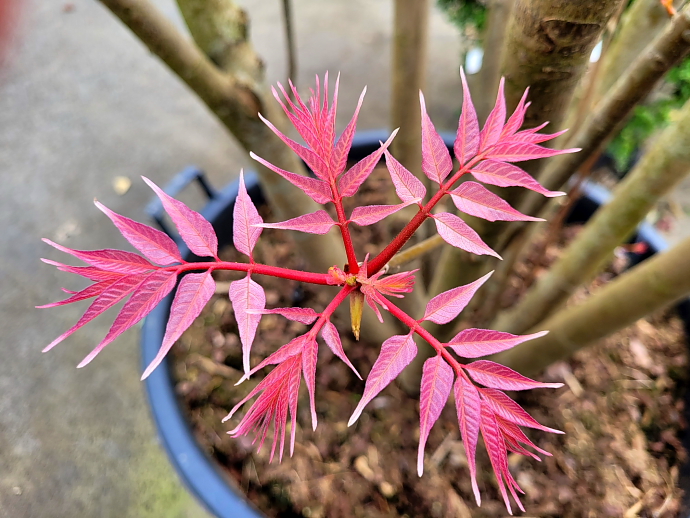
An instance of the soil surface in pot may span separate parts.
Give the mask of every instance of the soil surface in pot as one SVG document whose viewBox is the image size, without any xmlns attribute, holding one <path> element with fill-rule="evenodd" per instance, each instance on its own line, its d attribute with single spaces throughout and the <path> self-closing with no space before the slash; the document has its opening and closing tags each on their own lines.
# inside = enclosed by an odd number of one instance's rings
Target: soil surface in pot
<svg viewBox="0 0 690 518">
<path fill-rule="evenodd" d="M 243 412 L 227 424 L 220 421 L 263 375 L 234 387 L 241 374 L 241 354 L 235 319 L 227 295 L 227 282 L 237 277 L 220 271 L 217 294 L 172 351 L 177 393 L 192 423 L 197 440 L 257 507 L 270 517 L 344 518 L 357 517 L 493 517 L 506 515 L 483 444 L 478 447 L 478 467 L 482 506 L 478 509 L 473 500 L 464 449 L 459 434 L 454 405 L 448 404 L 429 436 L 424 477 L 417 477 L 416 460 L 419 432 L 418 401 L 407 396 L 394 382 L 370 403 L 355 426 L 347 428 L 347 422 L 365 386 L 327 347 L 321 347 L 317 376 L 317 409 L 320 426 L 312 433 L 305 388 L 299 406 L 299 424 L 294 456 L 268 464 L 269 446 L 256 454 L 249 438 L 232 439 L 226 432 L 235 426 Z M 682 397 L 688 370 L 684 331 L 680 320 L 669 311 L 644 319 L 567 361 L 552 366 L 539 379 L 565 382 L 564 388 L 513 394 L 544 425 L 566 431 L 565 436 L 525 430 L 538 446 L 554 454 L 540 462 L 511 454 L 511 470 L 526 493 L 523 501 L 529 516 L 598 517 L 676 517 L 679 513 L 681 492 L 677 488 L 679 468 L 686 455 L 678 438 L 684 425 Z M 267 307 L 306 306 L 322 309 L 331 298 L 334 288 L 313 288 L 290 281 L 256 276 L 267 292 Z M 265 315 L 251 353 L 253 365 L 307 328 L 276 315 Z M 305 266 L 285 232 L 266 229 L 256 250 L 257 261 L 299 269 Z M 530 257 L 519 264 L 501 303 L 506 306 L 520 296 L 532 268 L 546 268 L 579 229 L 568 226 L 535 265 Z M 348 331 L 342 333 L 344 349 L 359 372 L 368 373 L 378 354 L 379 344 L 366 343 L 366 331 L 357 343 Z M 351 227 L 357 250 L 374 254 L 392 237 L 384 224 L 372 227 Z M 390 181 L 385 170 L 375 172 L 353 200 L 359 205 L 390 202 L 379 194 Z M 618 260 L 591 285 L 574 296 L 574 302 L 621 271 Z M 244 260 L 241 255 L 230 249 L 224 251 L 224 260 Z M 347 313 L 334 318 L 340 329 L 349 328 Z"/>
</svg>

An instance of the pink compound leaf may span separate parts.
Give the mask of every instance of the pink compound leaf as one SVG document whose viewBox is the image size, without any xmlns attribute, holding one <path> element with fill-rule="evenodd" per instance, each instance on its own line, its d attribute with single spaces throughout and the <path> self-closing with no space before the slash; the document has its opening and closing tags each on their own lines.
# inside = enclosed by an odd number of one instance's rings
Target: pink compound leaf
<svg viewBox="0 0 690 518">
<path fill-rule="evenodd" d="M 479 150 L 483 152 L 498 142 L 505 122 L 506 112 L 506 108 L 504 92 L 504 87 L 505 79 L 501 78 L 499 85 L 497 97 L 495 105 L 488 117 L 480 134 L 479 141 Z"/>
<path fill-rule="evenodd" d="M 266 300 L 264 291 L 261 286 L 251 279 L 249 274 L 241 279 L 230 283 L 229 293 L 238 327 L 243 353 L 243 365 L 245 373 L 250 372 L 250 350 L 261 318 L 261 314 L 250 313 L 250 310 L 259 311 L 265 308 Z"/>
<path fill-rule="evenodd" d="M 471 172 L 476 179 L 483 183 L 501 187 L 510 187 L 515 186 L 527 188 L 548 197 L 563 196 L 565 193 L 557 191 L 551 191 L 543 187 L 532 177 L 517 166 L 510 164 L 494 160 L 486 160 L 481 162 L 476 166 L 472 168 Z"/>
<path fill-rule="evenodd" d="M 97 268 L 113 272 L 124 274 L 148 273 L 157 267 L 142 257 L 134 253 L 119 250 L 107 249 L 88 251 L 71 249 L 55 243 L 48 239 L 44 238 L 43 241 L 48 244 L 59 250 L 69 254 Z"/>
<path fill-rule="evenodd" d="M 464 366 L 474 381 L 487 387 L 498 389 L 515 391 L 532 389 L 537 388 L 559 388 L 564 385 L 561 383 L 542 383 L 528 378 L 509 368 L 494 362 L 486 360 L 479 360 Z"/>
<path fill-rule="evenodd" d="M 508 421 L 518 425 L 558 434 L 563 434 L 564 432 L 544 426 L 539 423 L 533 418 L 519 405 L 504 393 L 499 390 L 490 388 L 484 388 L 479 390 L 482 397 L 483 404 L 488 405 L 495 414 Z"/>
<path fill-rule="evenodd" d="M 116 278 L 121 278 L 128 274 L 110 271 L 91 266 L 76 266 L 66 265 L 49 259 L 41 258 L 41 262 L 55 266 L 61 271 L 78 275 L 93 281 L 101 281 Z"/>
<path fill-rule="evenodd" d="M 422 123 L 421 133 L 422 139 L 422 170 L 429 179 L 440 185 L 452 170 L 452 160 L 449 152 L 442 138 L 436 130 L 430 118 L 427 113 L 424 97 L 420 90 L 421 123 Z"/>
<path fill-rule="evenodd" d="M 476 112 L 472 102 L 464 71 L 461 67 L 461 77 L 463 89 L 463 99 L 462 112 L 459 120 L 457 133 L 454 145 L 454 153 L 460 165 L 463 165 L 477 154 L 479 150 L 479 137 L 480 133 L 478 120 Z"/>
<path fill-rule="evenodd" d="M 490 255 L 502 260 L 501 256 L 489 247 L 470 226 L 457 216 L 451 213 L 441 212 L 432 216 L 434 220 L 439 234 L 448 244 L 474 254 L 479 255 Z"/>
<path fill-rule="evenodd" d="M 316 234 L 326 234 L 336 223 L 325 210 L 318 210 L 318 211 L 281 222 L 275 223 L 262 223 L 258 226 L 265 228 L 271 228 L 300 231 L 301 232 Z"/>
<path fill-rule="evenodd" d="M 501 352 L 512 348 L 519 344 L 529 340 L 535 339 L 548 334 L 548 331 L 543 331 L 528 335 L 514 335 L 509 333 L 490 330 L 470 328 L 464 330 L 459 333 L 449 342 L 446 345 L 450 347 L 460 356 L 464 358 L 477 358 Z"/>
<path fill-rule="evenodd" d="M 352 145 L 353 138 L 356 130 L 358 116 L 367 89 L 365 87 L 360 95 L 358 103 L 352 118 L 339 138 L 335 146 L 331 159 L 331 170 L 334 177 L 340 176 L 346 167 L 347 157 Z M 337 95 L 334 99 L 334 103 L 337 101 Z"/>
<path fill-rule="evenodd" d="M 340 336 L 334 324 L 329 321 L 327 321 L 321 331 L 321 335 L 327 345 L 336 356 L 340 359 L 354 372 L 357 377 L 361 380 L 361 376 L 352 364 L 349 359 L 345 354 Z"/>
<path fill-rule="evenodd" d="M 80 362 L 77 368 L 82 368 L 93 360 L 97 354 L 124 332 L 141 320 L 153 310 L 162 299 L 166 297 L 175 286 L 177 278 L 176 272 L 172 271 L 159 270 L 148 275 L 136 288 L 129 300 L 125 303 L 106 336 L 95 349 Z"/>
<path fill-rule="evenodd" d="M 461 212 L 490 221 L 545 221 L 541 218 L 532 217 L 521 213 L 512 207 L 507 202 L 478 183 L 470 181 L 465 181 L 450 193 L 453 201 L 455 205 Z"/>
<path fill-rule="evenodd" d="M 316 431 L 317 425 L 317 417 L 315 405 L 316 366 L 318 358 L 318 343 L 310 333 L 304 344 L 302 354 L 302 366 L 303 374 L 308 391 L 309 397 L 312 425 L 312 429 Z"/>
<path fill-rule="evenodd" d="M 125 238 L 138 250 L 151 261 L 163 265 L 168 265 L 184 262 L 181 257 L 177 246 L 173 240 L 165 233 L 151 227 L 115 213 L 96 200 L 95 205 L 108 216 Z"/>
<path fill-rule="evenodd" d="M 465 308 L 476 292 L 489 278 L 493 273 L 493 271 L 473 282 L 444 292 L 432 298 L 428 303 L 422 320 L 428 320 L 438 324 L 445 324 L 456 318 L 461 311 Z"/>
<path fill-rule="evenodd" d="M 258 115 L 261 120 L 296 154 L 300 157 L 315 174 L 318 178 L 328 178 L 328 166 L 318 154 L 304 146 L 296 142 L 285 135 L 270 122 L 259 113 Z"/>
<path fill-rule="evenodd" d="M 252 258 L 253 249 L 257 242 L 262 231 L 260 227 L 263 221 L 247 192 L 244 180 L 243 171 L 240 172 L 239 188 L 233 211 L 233 242 L 236 248 L 239 252 Z"/>
<path fill-rule="evenodd" d="M 363 395 L 348 423 L 348 427 L 355 423 L 361 414 L 365 406 L 389 384 L 413 360 L 417 353 L 417 348 L 411 334 L 406 335 L 395 335 L 383 342 L 379 356 L 375 362 L 367 378 Z"/>
<path fill-rule="evenodd" d="M 106 289 L 110 288 L 113 284 L 119 280 L 118 276 L 101 281 L 99 281 L 87 287 L 80 291 L 76 292 L 62 288 L 64 292 L 73 295 L 64 300 L 40 306 L 36 306 L 37 309 L 43 309 L 60 306 L 87 299 L 101 295 Z"/>
<path fill-rule="evenodd" d="M 421 199 L 417 199 L 394 205 L 373 205 L 356 207 L 354 208 L 350 217 L 351 222 L 361 226 L 371 225 L 389 216 L 414 203 L 417 203 Z"/>
<path fill-rule="evenodd" d="M 173 222 L 177 228 L 180 236 L 193 253 L 201 257 L 217 257 L 218 240 L 212 225 L 197 212 L 192 210 L 183 203 L 171 197 L 150 180 L 142 175 L 142 178 L 157 195 L 161 201 L 165 210 L 170 216 Z"/>
<path fill-rule="evenodd" d="M 141 378 L 143 380 L 147 378 L 161 362 L 166 355 L 185 330 L 189 328 L 211 298 L 215 291 L 215 282 L 212 277 L 212 272 L 209 270 L 202 273 L 191 273 L 184 276 L 179 284 L 171 307 L 164 337 L 160 348 L 156 356 L 145 370 Z"/>
<path fill-rule="evenodd" d="M 469 468 L 473 492 L 478 506 L 481 505 L 481 498 L 477 482 L 476 459 L 476 450 L 480 428 L 481 414 L 481 401 L 476 387 L 464 376 L 459 376 L 456 380 L 454 386 L 454 392 L 456 408 L 461 436 L 464 445 Z"/>
<path fill-rule="evenodd" d="M 337 184 L 338 190 L 341 196 L 345 197 L 349 197 L 354 195 L 362 184 L 369 176 L 394 138 L 399 129 L 395 129 L 386 142 L 377 150 L 358 162 L 340 177 Z"/>
<path fill-rule="evenodd" d="M 42 352 L 47 352 L 59 343 L 89 322 L 122 300 L 135 290 L 146 277 L 145 274 L 132 275 L 124 276 L 97 297 L 76 324 L 57 338 L 44 348 Z"/>
<path fill-rule="evenodd" d="M 505 442 L 497 422 L 490 408 L 483 404 L 481 405 L 481 430 L 484 441 L 498 484 L 500 491 L 509 514 L 513 514 L 504 481 L 507 482 L 509 488 L 516 502 L 524 513 L 524 509 L 513 487 L 515 487 L 522 492 L 509 471 Z"/>
<path fill-rule="evenodd" d="M 387 149 L 385 155 L 386 162 L 397 196 L 404 202 L 416 202 L 423 199 L 426 194 L 426 189 L 423 183 L 413 174 L 409 171 L 392 156 Z"/>
<path fill-rule="evenodd" d="M 249 313 L 264 314 L 278 314 L 292 321 L 296 321 L 307 325 L 313 323 L 321 315 L 311 308 L 291 307 L 293 308 L 283 308 L 265 309 L 258 311 L 250 310 Z"/>
<path fill-rule="evenodd" d="M 425 361 L 421 380 L 420 403 L 420 433 L 417 468 L 419 477 L 423 474 L 425 446 L 432 427 L 439 417 L 448 399 L 453 385 L 454 375 L 453 369 L 441 356 L 437 355 Z"/>
<path fill-rule="evenodd" d="M 560 150 L 541 147 L 535 144 L 519 142 L 508 142 L 502 143 L 498 142 L 485 157 L 485 158 L 505 162 L 516 162 L 551 157 L 568 153 L 580 152 L 580 148 L 573 148 Z"/>
<path fill-rule="evenodd" d="M 250 152 L 250 156 L 255 160 L 278 174 L 301 190 L 317 203 L 322 204 L 332 201 L 332 195 L 331 190 L 328 184 L 321 180 L 312 178 L 289 172 L 275 166 L 252 152 Z"/>
</svg>

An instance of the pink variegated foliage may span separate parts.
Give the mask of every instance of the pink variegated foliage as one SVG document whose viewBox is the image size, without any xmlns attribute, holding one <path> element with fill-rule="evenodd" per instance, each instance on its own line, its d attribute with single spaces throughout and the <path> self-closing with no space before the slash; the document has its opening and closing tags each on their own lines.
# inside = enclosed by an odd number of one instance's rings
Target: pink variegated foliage
<svg viewBox="0 0 690 518">
<path fill-rule="evenodd" d="M 420 93 L 422 129 L 422 172 L 438 186 L 430 196 L 423 182 L 397 161 L 388 150 L 395 133 L 374 152 L 347 169 L 347 161 L 365 91 L 343 133 L 336 139 L 337 79 L 333 99 L 329 105 L 328 74 L 304 102 L 292 84 L 290 96 L 281 85 L 272 92 L 305 144 L 292 140 L 263 118 L 268 127 L 308 165 L 314 176 L 306 177 L 282 169 L 253 154 L 253 158 L 303 191 L 318 204 L 333 204 L 335 219 L 325 209 L 281 222 L 264 223 L 247 192 L 241 172 L 234 212 L 233 233 L 234 247 L 248 258 L 242 263 L 225 262 L 218 259 L 218 242 L 212 226 L 201 216 L 144 178 L 161 200 L 184 242 L 195 255 L 212 259 L 207 262 L 186 262 L 172 240 L 164 233 L 118 214 L 95 202 L 140 254 L 116 250 L 76 251 L 46 240 L 48 244 L 85 262 L 88 266 L 71 266 L 44 259 L 48 264 L 91 280 L 92 284 L 61 301 L 41 307 L 51 307 L 94 298 L 81 319 L 44 349 L 50 349 L 97 316 L 129 296 L 103 341 L 78 366 L 89 363 L 107 344 L 147 315 L 178 284 L 160 351 L 141 377 L 150 376 L 182 333 L 191 325 L 216 290 L 212 272 L 221 269 L 245 272 L 246 276 L 230 284 L 229 293 L 239 330 L 245 379 L 267 366 L 276 366 L 229 414 L 228 420 L 253 397 L 254 403 L 230 434 L 237 436 L 253 433 L 260 449 L 273 426 L 273 439 L 270 456 L 282 458 L 290 416 L 290 454 L 294 451 L 298 397 L 302 377 L 307 388 L 312 425 L 317 428 L 316 379 L 319 339 L 361 379 L 347 356 L 339 333 L 330 319 L 339 305 L 350 299 L 353 332 L 358 339 L 362 309 L 366 303 L 382 321 L 381 307 L 407 327 L 410 333 L 388 337 L 366 379 L 363 394 L 348 423 L 353 425 L 368 405 L 417 356 L 416 334 L 437 352 L 423 364 L 420 400 L 420 436 L 417 467 L 421 477 L 424 467 L 424 450 L 431 430 L 453 392 L 461 436 L 465 445 L 473 491 L 480 504 L 475 455 L 480 431 L 507 508 L 511 511 L 509 493 L 522 509 L 517 493 L 522 492 L 508 468 L 507 451 L 539 458 L 532 450 L 549 456 L 530 441 L 520 427 L 560 433 L 540 424 L 502 391 L 559 387 L 532 380 L 506 367 L 485 359 L 463 364 L 461 358 L 479 358 L 505 350 L 546 332 L 522 336 L 484 329 L 464 329 L 447 343 L 441 343 L 420 325 L 424 320 L 442 325 L 454 321 L 491 274 L 430 298 L 422 317 L 416 320 L 390 301 L 414 290 L 414 270 L 388 275 L 386 265 L 429 217 L 433 219 L 440 236 L 449 244 L 475 254 L 499 257 L 456 213 L 433 210 L 441 199 L 449 194 L 458 211 L 491 221 L 538 220 L 520 213 L 480 183 L 501 187 L 521 186 L 551 197 L 563 193 L 548 191 L 514 163 L 576 151 L 547 149 L 538 145 L 561 134 L 542 135 L 539 128 L 520 130 L 528 106 L 527 91 L 507 121 L 502 81 L 495 106 L 481 130 L 463 74 L 464 101 L 453 150 L 460 167 L 454 171 L 452 157 L 427 114 L 424 98 Z M 335 226 L 341 234 L 347 255 L 345 268 L 334 264 L 327 273 L 310 273 L 256 263 L 253 252 L 264 227 L 320 234 L 328 233 Z M 319 311 L 309 308 L 266 308 L 266 296 L 254 277 L 264 275 L 340 288 L 328 306 Z M 359 263 L 348 226 L 374 224 L 407 206 L 416 206 L 418 212 L 382 252 Z M 252 367 L 251 347 L 264 314 L 276 314 L 312 327 Z M 384 157 L 399 204 L 355 207 L 347 216 L 342 199 L 353 195 Z M 479 182 L 458 180 L 469 173 Z"/>
</svg>

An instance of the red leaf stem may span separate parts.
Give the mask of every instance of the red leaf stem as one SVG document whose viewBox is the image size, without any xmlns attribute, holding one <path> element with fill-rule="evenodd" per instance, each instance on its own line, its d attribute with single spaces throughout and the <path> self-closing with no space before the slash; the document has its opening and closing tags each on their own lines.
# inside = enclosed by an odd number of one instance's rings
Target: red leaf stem
<svg viewBox="0 0 690 518">
<path fill-rule="evenodd" d="M 179 273 L 196 270 L 228 270 L 248 272 L 255 274 L 265 275 L 314 284 L 323 285 L 333 285 L 333 279 L 331 275 L 300 271 L 255 263 L 255 264 L 220 261 L 216 262 L 209 262 L 187 263 L 182 265 L 167 267 L 161 269 L 175 270 Z"/>
</svg>

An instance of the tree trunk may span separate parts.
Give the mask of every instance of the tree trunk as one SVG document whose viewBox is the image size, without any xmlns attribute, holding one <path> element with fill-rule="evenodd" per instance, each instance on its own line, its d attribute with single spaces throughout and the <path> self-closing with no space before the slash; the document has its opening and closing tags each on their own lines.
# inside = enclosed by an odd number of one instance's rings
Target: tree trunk
<svg viewBox="0 0 690 518">
<path fill-rule="evenodd" d="M 489 0 L 488 5 L 488 15 L 487 26 L 484 41 L 484 51 L 481 69 L 479 73 L 479 83 L 481 87 L 481 91 L 477 97 L 476 108 L 480 123 L 484 122 L 493 107 L 501 74 L 500 66 L 502 61 L 502 54 L 505 50 L 504 43 L 511 12 L 515 0 Z"/>
<path fill-rule="evenodd" d="M 632 323 L 646 315 L 690 295 L 690 239 L 686 239 L 675 247 L 648 260 L 604 286 L 579 305 L 562 310 L 540 324 L 539 328 L 550 330 L 546 336 L 522 344 L 510 350 L 497 354 L 491 359 L 514 369 L 526 375 L 534 375 L 555 361 L 568 358 L 579 349 Z"/>
<path fill-rule="evenodd" d="M 401 128 L 391 146 L 392 152 L 400 163 L 426 183 L 428 189 L 429 181 L 421 170 L 421 119 L 419 93 L 424 87 L 427 61 L 428 24 L 430 0 L 395 0 L 393 47 L 392 65 L 391 128 Z"/>
<path fill-rule="evenodd" d="M 593 48 L 599 39 L 609 19 L 623 0 L 595 0 L 574 2 L 566 0 L 516 0 L 507 33 L 501 69 L 506 79 L 505 94 L 509 111 L 514 109 L 526 88 L 530 87 L 530 99 L 532 103 L 526 115 L 524 127 L 534 127 L 545 121 L 550 121 L 553 129 L 557 129 L 565 113 L 575 87 L 585 71 Z M 485 259 L 469 260 L 458 250 L 449 248 L 443 252 L 443 259 L 437 271 L 433 284 L 441 291 L 474 281 L 489 270 L 495 261 Z M 492 248 L 501 240 L 501 236 L 508 226 L 506 222 L 495 222 L 491 223 L 473 218 L 470 224 Z M 510 204 L 524 194 L 524 189 L 505 189 L 500 192 Z M 534 174 L 541 161 L 531 161 L 526 168 Z"/>
<path fill-rule="evenodd" d="M 657 37 L 669 23 L 669 15 L 666 9 L 659 0 L 637 0 L 632 5 L 623 15 L 617 31 L 601 60 L 600 69 L 596 84 L 592 107 L 605 95 L 628 68 L 644 51 L 645 47 Z"/>
<path fill-rule="evenodd" d="M 514 109 L 526 88 L 530 86 L 530 99 L 532 103 L 525 120 L 525 128 L 534 127 L 549 120 L 553 129 L 558 129 L 576 86 L 588 65 L 591 52 L 601 36 L 609 19 L 617 11 L 622 0 L 574 1 L 566 0 L 517 0 L 509 27 L 501 70 L 506 78 L 506 96 L 508 109 Z"/>
<path fill-rule="evenodd" d="M 626 71 L 597 105 L 594 111 L 585 121 L 574 136 L 568 142 L 571 146 L 581 148 L 581 152 L 553 157 L 544 170 L 540 180 L 545 187 L 552 190 L 560 189 L 577 170 L 581 166 L 608 141 L 621 121 L 630 113 L 634 106 L 646 97 L 660 79 L 686 56 L 690 50 L 690 6 L 686 6 Z M 533 215 L 539 212 L 548 200 L 530 193 L 525 197 L 517 208 L 524 213 Z"/>
<path fill-rule="evenodd" d="M 614 249 L 633 233 L 636 227 L 658 200 L 669 191 L 690 171 L 690 101 L 686 103 L 679 112 L 675 123 L 660 134 L 649 151 L 617 187 L 611 201 L 599 209 L 593 218 L 560 258 L 515 307 L 499 316 L 493 327 L 498 330 L 519 333 L 535 326 L 564 303 L 577 287 L 590 280 L 609 260 Z"/>
</svg>

